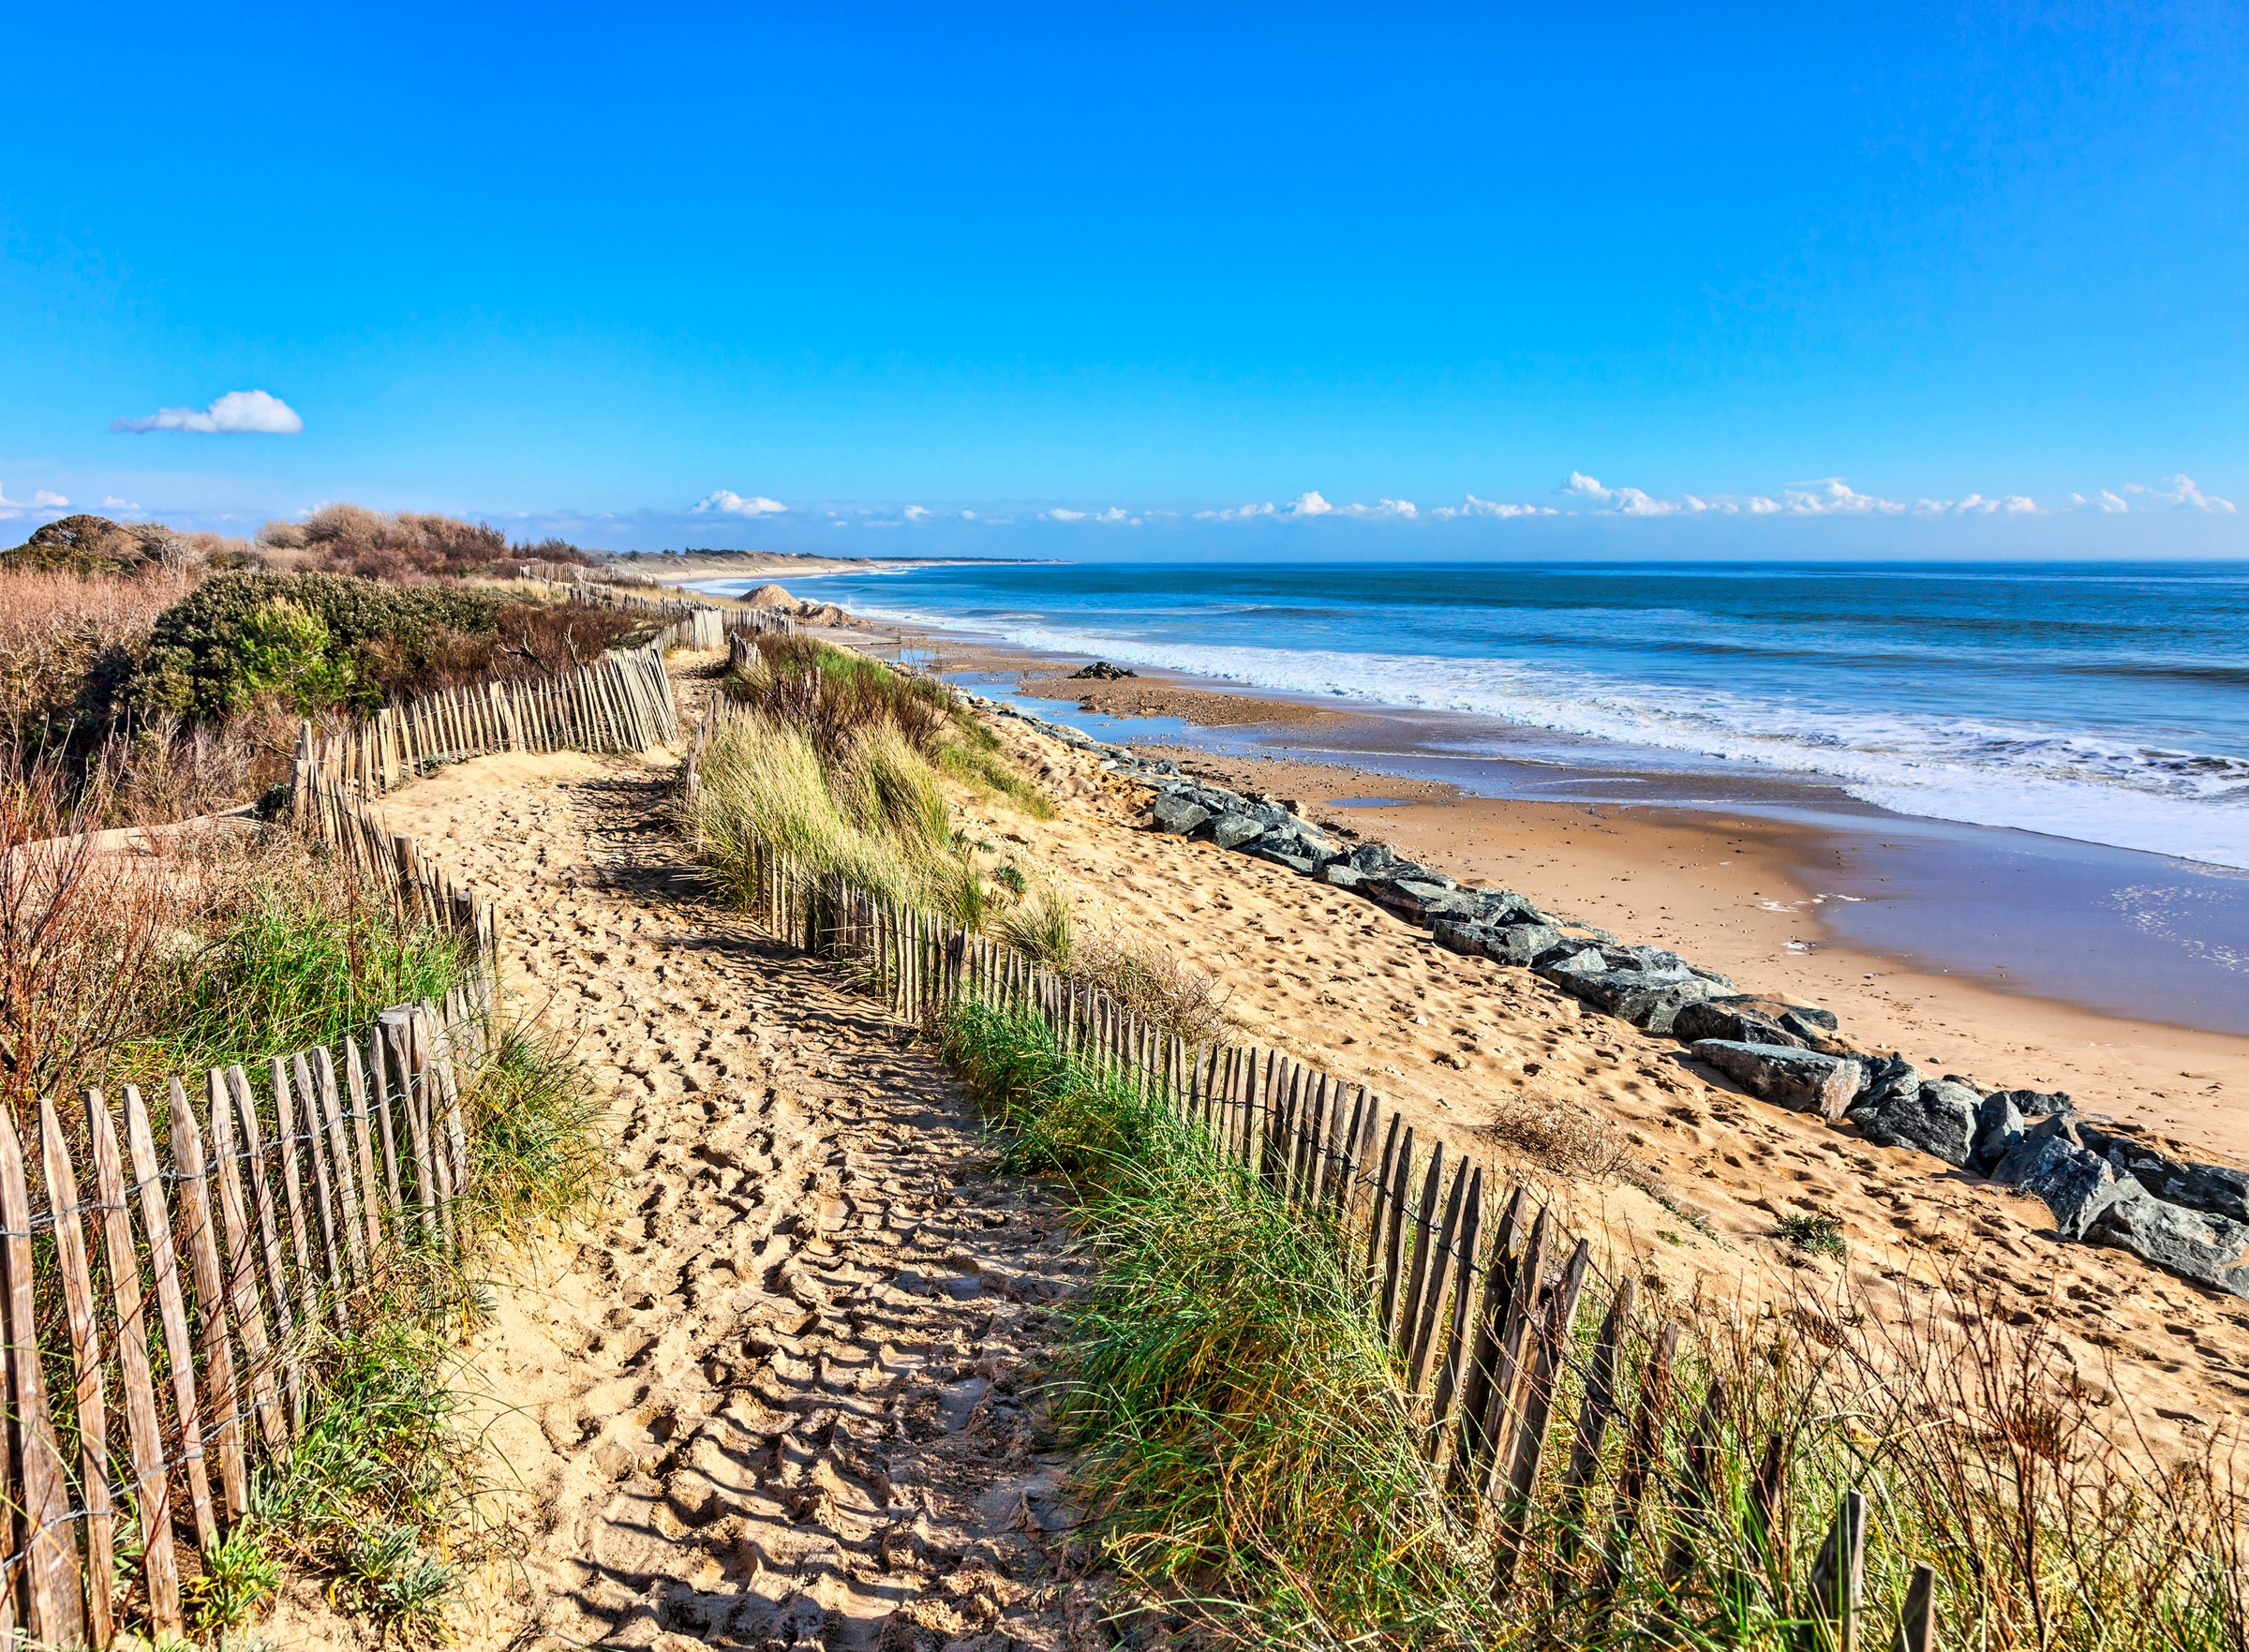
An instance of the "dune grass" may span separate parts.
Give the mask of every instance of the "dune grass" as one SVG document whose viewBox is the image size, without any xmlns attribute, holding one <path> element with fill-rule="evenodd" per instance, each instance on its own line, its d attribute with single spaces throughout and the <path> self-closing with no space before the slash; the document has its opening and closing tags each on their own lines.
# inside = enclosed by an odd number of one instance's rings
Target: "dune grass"
<svg viewBox="0 0 2249 1652">
<path fill-rule="evenodd" d="M 1664 1402 L 1649 1496 L 1633 1523 L 1616 1525 L 1612 1498 L 1627 1428 L 1611 1429 L 1593 1496 L 1573 1509 L 1556 1491 L 1603 1303 L 1583 1301 L 1549 1437 L 1548 1472 L 1507 1542 L 1491 1511 L 1445 1492 L 1423 1416 L 1368 1307 L 1360 1262 L 1327 1221 L 1292 1210 L 1160 1102 L 1064 1049 L 1037 1015 L 968 1001 L 941 1025 L 942 1052 L 1008 1133 L 1001 1168 L 1069 1177 L 1099 1276 L 1077 1304 L 1051 1396 L 1073 1444 L 1090 1537 L 1121 1577 L 1119 1611 L 1164 1619 L 1220 1645 L 1478 1648 L 1735 1647 L 1800 1652 L 1832 1646 L 1831 1632 L 1806 1614 L 1818 1550 L 1847 1490 L 1868 1496 L 1867 1588 L 1856 1644 L 1887 1645 L 1912 1565 L 1935 1567 L 1943 1645 L 2061 1652 L 2240 1652 L 2248 1644 L 2242 1485 L 2224 1434 L 2187 1457 L 2151 1449 L 2046 1326 L 2015 1326 L 1972 1288 L 1905 1287 L 1881 1317 L 1846 1302 L 1798 1302 L 1770 1318 L 1712 1303 L 1660 1303 L 1634 1330 L 1624 1369 L 1641 1372 L 1658 1316 L 1690 1328 Z M 1769 1533 L 1750 1511 L 1772 1439 L 1783 1471 Z M 1705 1406 L 1715 1426 L 1699 1459 L 1687 1445 Z M 1634 1377 L 1620 1394 L 1624 1417 L 1643 1402 Z"/>
<path fill-rule="evenodd" d="M 987 730 L 959 711 L 946 690 L 856 655 L 795 636 L 760 638 L 760 663 L 726 679 L 731 714 L 719 717 L 699 753 L 696 789 L 684 802 L 684 828 L 720 876 L 746 894 L 755 889 L 767 853 L 783 854 L 814 876 L 840 875 L 871 894 L 938 911 L 963 929 L 981 930 L 1006 897 L 990 882 L 955 832 L 943 783 L 946 779 L 1001 794 L 1030 813 L 1051 813 L 1051 805 L 1008 765 Z"/>
<path fill-rule="evenodd" d="M 143 1081 L 240 1063 L 253 1072 L 271 1057 L 363 1037 L 379 1010 L 423 999 L 440 1000 L 459 983 L 468 961 L 461 941 L 446 930 L 398 916 L 385 897 L 356 886 L 325 859 L 305 851 L 293 837 L 276 831 L 265 844 L 233 860 L 191 898 L 182 921 L 162 936 L 160 962 L 146 997 L 140 1031 L 118 1049 L 110 1079 Z"/>
</svg>

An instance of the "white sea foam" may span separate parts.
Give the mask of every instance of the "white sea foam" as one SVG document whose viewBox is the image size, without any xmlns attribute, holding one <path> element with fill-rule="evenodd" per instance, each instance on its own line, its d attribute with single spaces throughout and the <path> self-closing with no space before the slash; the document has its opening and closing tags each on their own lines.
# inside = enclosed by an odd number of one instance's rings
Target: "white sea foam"
<svg viewBox="0 0 2249 1652">
<path fill-rule="evenodd" d="M 1184 672 L 1267 690 L 1412 708 L 1473 713 L 1566 735 L 1836 781 L 1854 796 L 1907 814 L 2028 830 L 2230 867 L 2249 868 L 2249 763 L 1988 719 L 1797 702 L 1712 688 L 1640 683 L 1575 667 L 1438 656 L 1207 645 L 1070 630 L 1012 617 L 978 626 L 1021 646 Z M 879 617 L 918 626 L 959 626 L 961 617 L 889 611 Z"/>
</svg>

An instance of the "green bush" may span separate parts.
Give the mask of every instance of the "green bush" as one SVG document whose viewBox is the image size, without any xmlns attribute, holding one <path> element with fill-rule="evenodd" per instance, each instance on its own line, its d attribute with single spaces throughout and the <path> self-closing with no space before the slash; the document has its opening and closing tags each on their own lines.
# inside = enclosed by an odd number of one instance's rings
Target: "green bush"
<svg viewBox="0 0 2249 1652">
<path fill-rule="evenodd" d="M 145 660 L 127 687 L 127 701 L 138 713 L 165 712 L 208 719 L 241 711 L 261 694 L 277 690 L 306 710 L 338 705 L 379 706 L 383 696 L 372 659 L 377 648 L 411 655 L 441 647 L 451 635 L 493 633 L 505 599 L 494 593 L 434 586 L 402 587 L 348 575 L 237 572 L 221 573 L 157 618 Z"/>
</svg>

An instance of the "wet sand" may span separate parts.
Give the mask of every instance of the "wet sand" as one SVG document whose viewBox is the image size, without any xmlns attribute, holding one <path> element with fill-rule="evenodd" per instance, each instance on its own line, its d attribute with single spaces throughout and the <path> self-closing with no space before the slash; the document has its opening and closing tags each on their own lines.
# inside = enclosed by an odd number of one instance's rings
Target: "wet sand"
<svg viewBox="0 0 2249 1652">
<path fill-rule="evenodd" d="M 2189 994 L 2145 991 L 2161 954 L 2105 951 L 2136 938 L 2112 927 L 2095 935 L 2093 911 L 2019 909 L 2036 923 L 2013 942 L 2033 954 L 2019 975 L 1866 942 L 1868 907 L 1834 895 L 1843 866 L 1918 831 L 1957 836 L 1948 880 L 1925 884 L 1890 910 L 1903 920 L 1925 914 L 1932 930 L 1976 894 L 1977 866 L 2003 838 L 2082 849 L 2024 835 L 1918 822 L 1856 804 L 1817 781 L 1735 774 L 1653 775 L 1562 769 L 1484 755 L 1431 755 L 1431 734 L 1449 727 L 1444 714 L 1341 711 L 1312 700 L 1247 692 L 1161 674 L 1108 681 L 1068 677 L 1080 663 L 967 637 L 915 637 L 916 653 L 949 675 L 1012 679 L 977 686 L 1039 696 L 1035 710 L 1067 721 L 1074 701 L 1090 731 L 1247 789 L 1303 801 L 1312 816 L 1389 842 L 1465 880 L 1505 886 L 1632 940 L 1669 945 L 1751 989 L 1781 992 L 1832 1008 L 1855 1041 L 1991 1085 L 2066 1090 L 2081 1106 L 2149 1127 L 2197 1154 L 2249 1161 L 2249 1037 L 2100 1006 L 2100 986 L 2129 988 L 2196 1015 Z M 1477 796 L 1449 777 L 1482 784 L 1493 777 L 1568 799 Z M 2085 984 L 2092 1005 L 2040 987 L 2039 974 Z M 1696 799 L 1692 806 L 1616 802 L 1617 793 Z"/>
<path fill-rule="evenodd" d="M 2249 1039 L 2096 1015 L 2078 1006 L 1916 968 L 1912 962 L 1835 940 L 1811 870 L 1829 850 L 1825 834 L 1750 816 L 1468 797 L 1437 783 L 1303 761 L 1230 758 L 1174 748 L 1161 753 L 1222 782 L 1303 801 L 1314 819 L 1393 843 L 1401 852 L 1469 881 L 1500 885 L 1632 941 L 1667 945 L 1742 984 L 1834 1009 L 1850 1037 L 1869 1048 L 1899 1050 L 1926 1070 L 1964 1075 L 1989 1085 L 2066 1090 L 2082 1106 L 2151 1127 L 2195 1151 L 2249 1159 Z"/>
<path fill-rule="evenodd" d="M 1366 722 L 1353 714 L 1299 701 L 1188 687 L 1164 678 L 1080 679 L 1067 675 L 1025 676 L 1018 692 L 1039 699 L 1074 700 L 1080 709 L 1116 718 L 1176 718 L 1205 727 L 1297 727 Z"/>
</svg>

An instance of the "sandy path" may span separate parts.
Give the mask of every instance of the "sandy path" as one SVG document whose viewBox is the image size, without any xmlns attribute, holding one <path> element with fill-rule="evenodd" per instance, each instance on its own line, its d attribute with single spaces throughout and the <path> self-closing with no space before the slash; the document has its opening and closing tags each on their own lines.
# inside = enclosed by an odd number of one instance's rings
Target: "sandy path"
<svg viewBox="0 0 2249 1652">
<path fill-rule="evenodd" d="M 1036 1185 L 988 1177 L 978 1120 L 939 1066 L 871 1007 L 710 902 L 663 822 L 664 776 L 633 761 L 567 756 L 477 760 L 406 789 L 385 812 L 505 914 L 510 1002 L 568 1034 L 614 1104 L 616 1185 L 608 1213 L 575 1243 L 540 1246 L 499 1290 L 497 1316 L 467 1347 L 462 1385 L 506 1478 L 511 1540 L 454 1614 L 459 1643 L 469 1647 L 937 1646 L 1061 1647 L 1089 1635 L 1080 1595 L 1043 1583 L 1047 1532 L 1062 1525 L 1061 1466 L 1023 1390 L 1045 1357 L 1073 1268 L 1055 1202 Z M 364 1636 L 300 1602 L 268 1628 L 283 1645 L 351 1645 Z"/>
<path fill-rule="evenodd" d="M 1070 898 L 1083 923 L 1110 926 L 1190 961 L 1221 983 L 1229 1013 L 1249 1037 L 1368 1087 L 1397 1106 L 1416 1129 L 1538 1182 L 1579 1232 L 1604 1236 L 1612 1256 L 1680 1302 L 1700 1295 L 1754 1316 L 1850 1286 L 1875 1314 L 1906 1296 L 1942 1304 L 1946 1280 L 1993 1292 L 2001 1312 L 2020 1324 L 2050 1313 L 2089 1384 L 2135 1397 L 2152 1433 L 2194 1440 L 2222 1417 L 2249 1415 L 2249 1302 L 2181 1281 L 2125 1253 L 2061 1241 L 2043 1203 L 1750 1097 L 1686 1060 L 1682 1046 L 1591 1011 L 1527 971 L 1453 954 L 1378 906 L 1244 856 L 1139 828 L 1140 793 L 1111 777 L 1095 801 L 1067 803 L 1053 823 L 1027 824 L 993 804 L 971 809 L 1011 858 Z M 1655 1176 L 1668 1206 L 1631 1181 L 1570 1173 L 1509 1123 L 1527 1117 L 1603 1127 Z M 1777 1217 L 1799 1212 L 1838 1216 L 1851 1248 L 1848 1267 L 1803 1258 L 1779 1238 Z M 1027 761 L 1093 772 L 1090 762 L 1004 718 L 993 727 Z"/>
</svg>

